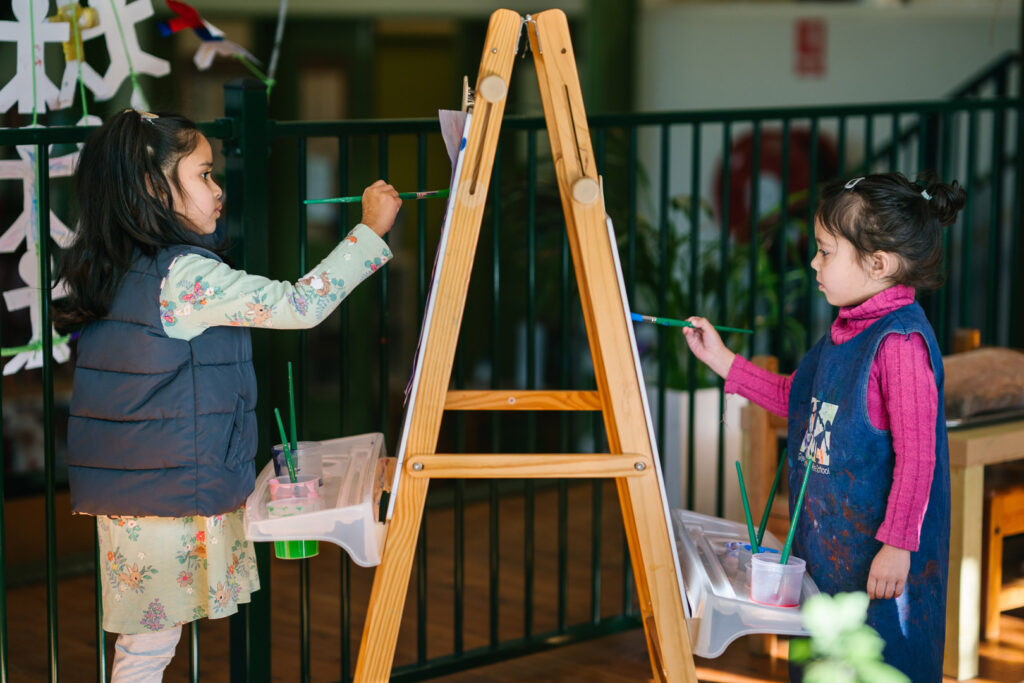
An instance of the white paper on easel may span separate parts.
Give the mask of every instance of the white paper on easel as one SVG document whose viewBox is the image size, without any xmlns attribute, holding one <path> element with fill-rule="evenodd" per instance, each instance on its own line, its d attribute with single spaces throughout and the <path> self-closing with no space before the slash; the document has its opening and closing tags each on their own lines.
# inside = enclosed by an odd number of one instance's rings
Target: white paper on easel
<svg viewBox="0 0 1024 683">
<path fill-rule="evenodd" d="M 414 363 L 412 377 L 406 392 L 406 408 L 397 455 L 397 461 L 391 488 L 386 519 L 391 520 L 407 449 L 411 419 L 415 406 L 422 368 L 423 356 L 425 352 L 425 343 L 424 332 L 430 328 L 437 291 L 437 284 L 442 273 L 459 178 L 465 154 L 466 144 L 472 118 L 471 114 L 465 114 L 465 120 L 457 147 L 458 153 L 454 164 L 448 201 L 443 221 L 441 234 L 436 254 L 426 306 Z M 451 136 L 453 121 L 457 121 L 458 117 L 445 116 L 443 112 L 441 118 L 443 135 L 450 154 L 452 149 Z"/>
<path fill-rule="evenodd" d="M 679 592 L 686 618 L 691 619 L 691 609 L 686 595 L 675 537 L 673 523 L 670 513 L 665 484 L 653 423 L 647 397 L 647 392 L 633 327 L 630 322 L 631 316 L 617 245 L 611 218 L 606 213 L 606 223 L 610 250 L 613 256 L 621 300 L 623 304 L 623 313 L 627 329 L 647 427 L 647 432 L 661 496 L 661 502 L 667 530 Z M 604 203 L 602 182 L 602 204 Z"/>
</svg>

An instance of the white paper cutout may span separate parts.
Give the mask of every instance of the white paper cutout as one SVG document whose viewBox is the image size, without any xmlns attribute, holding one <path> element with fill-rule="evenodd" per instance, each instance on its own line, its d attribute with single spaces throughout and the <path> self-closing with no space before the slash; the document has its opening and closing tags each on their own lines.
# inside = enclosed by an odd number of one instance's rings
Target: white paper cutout
<svg viewBox="0 0 1024 683">
<path fill-rule="evenodd" d="M 18 265 L 18 272 L 25 286 L 4 292 L 3 296 L 9 311 L 29 309 L 32 336 L 28 346 L 42 340 L 40 301 L 38 213 L 38 193 L 36 185 L 35 167 L 36 145 L 19 145 L 17 149 L 20 160 L 0 160 L 0 179 L 21 179 L 23 186 L 23 211 L 0 237 L 0 253 L 10 253 L 18 249 L 24 240 L 27 248 Z M 10 375 L 22 369 L 30 369 L 42 367 L 42 353 L 38 350 L 17 353 L 3 368 L 3 375 Z M 49 159 L 49 178 L 65 177 L 73 175 L 79 152 L 75 151 L 69 154 Z M 50 236 L 60 246 L 68 246 L 74 233 L 50 210 Z M 67 343 L 53 345 L 52 355 L 58 363 L 66 361 L 71 354 Z M 62 298 L 66 293 L 63 285 L 59 284 L 52 291 L 52 299 Z M 92 125 L 100 122 L 99 117 L 91 116 L 81 121 L 79 125 Z"/>
<path fill-rule="evenodd" d="M 104 38 L 111 63 L 102 77 L 86 65 L 83 65 L 83 79 L 98 101 L 108 100 L 115 95 L 125 78 L 129 78 L 132 70 L 138 75 L 143 74 L 159 77 L 166 75 L 171 71 L 169 62 L 144 52 L 139 45 L 135 24 L 154 15 L 151 0 L 136 0 L 129 5 L 126 0 L 94 0 L 93 5 L 99 14 L 99 25 L 82 31 L 83 41 L 98 37 Z M 139 109 L 147 109 L 143 95 L 133 87 L 132 106 Z M 96 78 L 101 83 L 98 87 L 89 83 L 96 83 Z M 121 31 L 125 39 L 122 44 Z M 117 27 L 119 18 L 121 30 Z M 91 70 L 95 78 L 88 74 Z"/>
<path fill-rule="evenodd" d="M 261 62 L 243 47 L 231 41 L 224 39 L 216 40 L 202 40 L 193 58 L 194 65 L 200 70 L 207 70 L 211 65 L 215 56 L 219 55 L 232 57 L 238 54 L 258 66 L 262 66 Z M 219 32 L 219 29 L 204 21 L 208 29 Z"/>
<path fill-rule="evenodd" d="M 97 99 L 109 99 L 103 80 L 95 70 L 84 61 L 79 49 L 84 53 L 85 49 L 84 31 L 99 27 L 99 14 L 94 7 L 82 7 L 79 2 L 73 2 L 59 7 L 57 15 L 48 18 L 52 22 L 63 22 L 69 26 L 70 38 L 63 44 L 66 63 L 61 85 L 59 98 L 54 109 L 63 109 L 71 106 L 77 94 L 79 78 L 87 89 L 91 91 Z M 80 46 L 76 44 L 74 30 L 71 21 L 77 21 Z"/>
<path fill-rule="evenodd" d="M 44 112 L 49 108 L 56 109 L 61 90 L 46 75 L 44 59 L 44 43 L 63 42 L 69 40 L 69 24 L 48 22 L 47 17 L 49 6 L 48 0 L 13 0 L 12 6 L 16 21 L 0 21 L 0 42 L 15 42 L 17 55 L 15 75 L 0 90 L 0 113 L 7 112 L 16 101 L 19 113 Z M 35 72 L 35 102 L 33 102 L 33 63 Z"/>
</svg>

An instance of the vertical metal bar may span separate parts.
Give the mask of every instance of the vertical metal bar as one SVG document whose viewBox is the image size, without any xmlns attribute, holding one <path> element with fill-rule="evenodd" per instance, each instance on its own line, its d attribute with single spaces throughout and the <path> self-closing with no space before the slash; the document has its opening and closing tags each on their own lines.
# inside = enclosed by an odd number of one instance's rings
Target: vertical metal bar
<svg viewBox="0 0 1024 683">
<path fill-rule="evenodd" d="M 234 138 L 225 141 L 226 173 L 226 197 L 237 199 L 226 203 L 228 227 L 231 235 L 241 243 L 243 251 L 243 267 L 252 272 L 266 273 L 269 269 L 267 220 L 268 212 L 266 189 L 269 185 L 268 150 L 269 144 L 266 89 L 264 85 L 252 79 L 231 81 L 225 85 L 225 114 L 235 120 Z M 269 681 L 271 668 L 269 625 L 271 621 L 270 601 L 272 590 L 269 572 L 270 557 L 269 544 L 254 544 L 261 589 L 253 595 L 251 602 L 230 619 L 231 679 L 233 683 Z M 258 469 L 269 459 L 271 440 L 269 426 L 272 421 L 266 401 L 256 407 L 260 446 L 256 463 Z M 253 340 L 253 362 L 259 382 L 267 382 L 270 378 L 270 349 L 266 339 L 258 337 Z"/>
<path fill-rule="evenodd" d="M 960 314 L 956 326 L 961 327 L 975 327 L 976 318 L 969 315 L 973 309 L 970 299 L 971 291 L 974 285 L 972 261 L 973 257 L 973 239 L 974 203 L 973 194 L 968 192 L 962 222 L 962 240 L 961 251 L 962 255 L 960 281 Z M 968 113 L 967 165 L 965 185 L 969 187 L 974 187 L 973 181 L 976 177 L 977 153 L 976 147 L 977 137 L 977 110 L 971 109 Z"/>
<path fill-rule="evenodd" d="M 532 129 L 527 134 L 527 264 L 526 283 L 527 287 L 526 334 L 526 382 L 528 391 L 536 388 L 533 370 L 535 362 L 534 333 L 536 322 L 535 300 L 536 292 L 536 229 L 537 131 Z M 534 518 L 535 514 L 535 487 L 532 479 L 524 482 L 524 511 L 525 515 L 524 552 L 524 635 L 528 638 L 533 634 L 533 613 L 535 554 Z M 531 411 L 527 416 L 527 450 L 532 453 L 536 447 L 536 415 Z"/>
<path fill-rule="evenodd" d="M 636 266 L 636 248 L 638 220 L 637 212 L 638 190 L 638 128 L 635 124 L 628 127 L 628 157 L 627 162 L 628 180 L 627 203 L 628 209 L 627 224 L 628 230 L 626 268 L 626 282 L 627 294 L 629 302 L 635 302 Z"/>
<path fill-rule="evenodd" d="M 952 329 L 950 323 L 951 314 L 950 307 L 949 286 L 943 286 L 938 292 L 939 303 L 938 307 L 939 315 L 937 322 L 939 333 L 939 340 L 942 350 L 947 353 L 951 350 Z M 952 171 L 952 110 L 947 110 L 942 112 L 941 125 L 941 133 L 940 176 L 947 181 L 952 179 L 947 177 Z M 950 251 L 952 231 L 955 229 L 955 225 L 943 228 L 943 247 L 945 278 L 947 283 L 951 283 L 953 271 L 953 259 Z M 957 219 L 963 221 L 962 216 Z"/>
<path fill-rule="evenodd" d="M 40 325 L 42 337 L 42 380 L 45 499 L 46 589 L 47 615 L 47 647 L 49 658 L 49 681 L 57 681 L 59 676 L 57 569 L 55 494 L 55 479 L 56 469 L 53 424 L 53 377 L 52 326 L 50 318 L 51 286 L 50 259 L 50 218 L 49 151 L 46 144 L 37 144 L 35 151 L 35 178 L 37 195 L 35 228 L 37 232 L 38 266 L 40 289 Z"/>
<path fill-rule="evenodd" d="M 5 526 L 6 520 L 6 467 L 0 465 L 0 681 L 5 683 L 9 682 L 9 655 L 7 634 L 9 625 L 7 610 L 7 556 Z M 101 606 L 100 595 L 100 567 L 98 545 L 94 542 L 96 561 L 96 618 L 97 642 L 102 645 L 102 629 L 100 625 Z M 7 463 L 8 459 L 4 449 L 4 431 L 2 415 L 2 408 L 0 408 L 0 463 Z M 98 668 L 100 675 L 96 680 L 103 681 L 104 664 L 102 652 L 102 647 L 98 647 Z M 0 406 L 3 406 L 3 382 L 0 380 Z M 3 340 L 2 322 L 0 320 L 0 348 Z M 95 539 L 95 525 L 93 533 Z"/>
<path fill-rule="evenodd" d="M 379 377 L 378 381 L 379 391 L 379 428 L 382 433 L 388 433 L 389 413 L 388 407 L 389 365 L 389 340 L 388 336 L 389 318 L 389 269 L 384 267 L 379 274 L 378 280 L 381 303 L 379 309 L 379 336 L 380 342 L 378 354 L 379 360 Z M 379 175 L 382 179 L 387 180 L 389 176 L 389 157 L 388 153 L 389 137 L 385 132 L 378 136 L 378 153 Z M 389 237 L 385 234 L 384 241 L 389 243 Z"/>
<path fill-rule="evenodd" d="M 718 284 L 718 300 L 717 313 L 720 324 L 728 324 L 728 288 L 729 272 L 731 172 L 732 168 L 731 145 L 731 137 L 732 133 L 731 122 L 727 121 L 723 123 L 722 141 L 723 161 L 721 177 L 722 181 L 720 204 L 722 208 L 719 230 L 719 260 L 720 276 Z M 717 470 L 716 477 L 716 516 L 720 517 L 724 516 L 725 480 L 725 420 L 721 419 L 718 426 Z M 724 382 L 719 382 L 718 408 L 719 414 L 724 416 L 726 406 L 725 401 Z"/>
<path fill-rule="evenodd" d="M 190 683 L 199 683 L 199 647 L 198 634 L 199 620 L 191 622 L 188 626 L 189 640 L 188 654 L 189 652 L 189 677 Z"/>
<path fill-rule="evenodd" d="M 875 115 L 871 113 L 865 114 L 864 156 L 866 161 L 864 171 L 866 174 L 871 173 L 875 163 Z"/>
<path fill-rule="evenodd" d="M 669 214 L 670 206 L 669 189 L 670 167 L 670 128 L 668 124 L 662 124 L 660 128 L 660 146 L 659 155 L 660 175 L 658 201 L 659 223 L 658 229 L 659 249 L 657 308 L 656 315 L 671 317 L 672 313 L 666 310 L 670 275 L 668 267 L 669 255 L 669 235 L 670 227 Z M 669 353 L 666 327 L 656 326 L 657 346 L 657 383 L 658 407 L 655 426 L 658 443 L 664 443 L 666 436 L 667 410 L 667 370 Z"/>
<path fill-rule="evenodd" d="M 502 326 L 501 305 L 501 215 L 502 193 L 501 158 L 502 147 L 499 139 L 492 171 L 492 241 L 491 245 L 492 273 L 491 286 L 492 290 L 490 323 L 491 345 L 491 369 L 490 389 L 495 390 L 501 386 L 500 367 Z M 493 648 L 500 644 L 500 493 L 497 480 L 492 479 L 489 483 L 488 497 L 489 509 L 489 644 Z M 490 417 L 490 452 L 499 452 L 501 441 L 501 419 L 498 411 L 492 411 Z"/>
<path fill-rule="evenodd" d="M 814 117 L 811 121 L 810 146 L 810 165 L 808 183 L 807 215 L 808 257 L 804 259 L 803 266 L 805 270 L 806 285 L 805 292 L 805 328 L 804 349 L 810 349 L 813 342 L 813 301 L 816 291 L 814 284 L 816 280 L 815 273 L 809 264 L 817 251 L 815 242 L 814 227 L 818 189 L 819 161 L 820 121 L 819 117 Z"/>
<path fill-rule="evenodd" d="M 899 112 L 893 112 L 891 116 L 891 140 L 889 148 L 889 164 L 891 172 L 899 169 L 898 146 L 900 140 L 899 117 Z"/>
<path fill-rule="evenodd" d="M 591 482 L 591 515 L 590 546 L 591 550 L 590 565 L 591 574 L 590 589 L 590 620 L 594 625 L 600 622 L 600 613 L 602 577 L 601 555 L 603 543 L 603 480 L 596 479 Z M 635 231 L 636 227 L 635 214 L 635 179 L 630 172 L 629 180 L 627 228 L 629 244 L 626 259 L 628 275 L 626 275 L 627 301 L 632 301 L 633 277 L 633 269 L 635 265 Z M 598 140 L 597 156 L 599 172 L 605 173 L 606 165 L 606 130 L 601 128 Z M 627 163 L 631 169 L 635 169 L 635 126 L 628 127 L 629 135 Z M 561 452 L 569 452 L 568 415 L 564 412 L 561 417 Z M 561 379 L 561 388 L 567 388 L 568 377 L 564 375 Z M 569 315 L 567 308 L 561 312 L 561 320 L 566 321 Z M 562 265 L 563 270 L 568 270 L 568 262 Z"/>
<path fill-rule="evenodd" d="M 1003 157 L 1005 118 L 1005 109 L 993 107 L 992 111 L 993 123 L 990 176 L 991 180 L 989 217 L 988 224 L 989 253 L 985 316 L 986 337 L 990 344 L 1000 344 L 1006 338 L 999 336 L 1000 323 L 998 314 L 1009 287 L 999 287 L 998 277 L 1002 273 L 1005 251 L 1002 247 L 1003 237 L 1003 227 L 1001 210 L 1003 194 Z"/>
<path fill-rule="evenodd" d="M 303 683 L 309 683 L 311 677 L 310 668 L 310 616 L 309 611 L 310 597 L 310 581 L 309 568 L 310 564 L 307 559 L 302 559 L 299 566 L 300 576 L 299 586 L 300 614 L 300 678 Z"/>
<path fill-rule="evenodd" d="M 568 481 L 562 478 L 558 483 L 557 524 L 558 522 L 557 535 L 558 540 L 557 565 L 558 594 L 557 603 L 557 632 L 564 633 L 567 629 L 568 571 Z"/>
<path fill-rule="evenodd" d="M 748 277 L 749 281 L 748 310 L 748 327 L 754 331 L 750 338 L 748 347 L 750 354 L 755 353 L 756 345 L 755 343 L 758 331 L 756 325 L 757 275 L 759 255 L 759 236 L 758 232 L 760 196 L 760 183 L 762 124 L 761 120 L 754 120 L 753 124 L 751 192 L 750 211 L 750 227 Z"/>
<path fill-rule="evenodd" d="M 310 680 L 310 631 L 309 576 L 309 559 L 299 559 L 300 571 L 299 589 L 300 593 L 299 616 L 300 638 L 300 680 L 306 683 Z M 306 415 L 305 388 L 305 372 L 307 365 L 308 333 L 304 330 L 299 330 L 299 354 L 296 375 L 298 387 L 296 388 L 297 404 L 296 423 L 297 433 L 302 434 L 300 416 Z M 307 237 L 307 206 L 300 201 L 297 210 L 298 276 L 305 275 L 308 266 L 307 261 L 308 242 Z M 297 194 L 300 200 L 307 197 L 307 138 L 301 135 L 296 139 L 297 149 Z"/>
<path fill-rule="evenodd" d="M 701 191 L 700 187 L 701 151 L 701 127 L 699 122 L 694 122 L 691 128 L 691 154 L 689 224 L 689 255 L 690 263 L 688 285 L 690 306 L 695 310 L 700 310 L 698 288 L 700 224 Z M 688 509 L 694 509 L 695 497 L 695 477 L 696 449 L 695 436 L 696 380 L 697 368 L 695 356 L 691 353 L 686 353 L 688 386 L 686 466 L 687 479 L 686 492 L 686 505 Z"/>
<path fill-rule="evenodd" d="M 775 252 L 777 273 L 777 304 L 778 308 L 774 339 L 775 354 L 781 361 L 785 356 L 785 322 L 786 314 L 785 307 L 786 293 L 787 251 L 787 230 L 790 186 L 789 182 L 790 168 L 790 145 L 791 121 L 788 117 L 782 120 L 781 195 L 778 216 L 778 228 L 776 236 Z"/>
<path fill-rule="evenodd" d="M 427 256 L 426 243 L 428 214 L 427 209 L 427 203 L 419 202 L 417 213 L 417 286 L 418 316 L 422 317 L 422 312 L 426 306 L 428 268 L 426 260 Z M 427 190 L 427 136 L 421 132 L 417 137 L 417 188 L 421 191 Z"/>
<path fill-rule="evenodd" d="M 339 623 L 340 680 L 344 682 L 351 680 L 352 661 L 351 644 L 351 561 L 347 552 L 338 547 L 339 557 L 339 592 L 340 598 Z M 338 399 L 339 409 L 336 417 L 339 427 L 339 433 L 346 433 L 346 408 L 349 403 L 350 385 L 345 373 L 349 356 L 348 340 L 349 308 L 343 300 L 339 313 L 338 365 L 339 369 L 338 386 Z M 347 196 L 349 180 L 348 172 L 350 139 L 346 136 L 339 136 L 337 143 L 338 160 L 337 164 L 338 196 Z M 349 231 L 349 209 L 347 204 L 338 204 L 336 238 L 340 242 Z"/>
<path fill-rule="evenodd" d="M 97 644 L 96 661 L 97 672 L 96 679 L 99 683 L 106 683 L 107 679 L 106 670 L 106 633 L 102 626 L 103 613 L 101 583 L 104 579 L 102 572 L 102 564 L 98 540 L 98 533 L 94 522 L 92 529 L 95 567 L 94 572 L 95 587 L 94 591 L 95 617 L 94 632 Z M 3 598 L 4 602 L 3 617 L 4 632 L 1 637 L 6 644 L 7 621 L 6 616 L 6 580 L 3 586 Z M 7 673 L 6 660 L 4 660 L 4 666 L 0 674 L 0 680 L 5 682 L 9 680 Z M 0 568 L 0 574 L 5 571 L 6 561 Z M 0 534 L 3 534 L 3 524 L 0 522 Z M 0 468 L 0 480 L 2 480 L 2 468 Z M 0 492 L 5 490 L 0 486 Z M 2 542 L 0 548 L 5 548 Z"/>
<path fill-rule="evenodd" d="M 939 144 L 937 136 L 938 121 L 934 114 L 929 115 L 924 112 L 917 112 L 917 146 L 916 169 L 917 174 L 927 170 L 938 171 L 937 157 Z M 939 301 L 938 292 L 930 292 L 924 295 L 919 295 L 919 300 L 925 311 L 926 315 L 933 325 L 937 340 L 941 346 L 942 332 L 937 324 L 942 312 L 938 309 Z M 948 257 L 943 249 L 943 261 Z"/>
<path fill-rule="evenodd" d="M 848 173 L 846 161 L 847 125 L 847 116 L 844 114 L 840 114 L 838 120 L 837 144 L 838 152 L 838 167 L 840 176 L 844 176 Z"/>
<path fill-rule="evenodd" d="M 416 569 L 416 662 L 421 665 L 427 661 L 427 624 L 429 589 L 427 524 L 423 523 L 420 527 L 415 557 Z M 420 221 L 417 237 L 417 299 L 419 303 L 417 311 L 417 326 L 421 328 L 429 290 L 427 263 L 428 255 L 426 221 Z M 421 162 L 419 181 L 422 187 L 426 182 L 425 155 Z M 420 142 L 420 153 L 425 154 L 424 142 Z M 420 208 L 421 213 L 426 208 Z"/>
</svg>

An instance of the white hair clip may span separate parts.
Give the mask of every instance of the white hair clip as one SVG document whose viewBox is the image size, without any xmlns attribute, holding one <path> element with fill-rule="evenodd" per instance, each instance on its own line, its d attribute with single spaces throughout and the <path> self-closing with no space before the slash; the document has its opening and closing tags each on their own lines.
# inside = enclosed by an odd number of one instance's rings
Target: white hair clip
<svg viewBox="0 0 1024 683">
<path fill-rule="evenodd" d="M 927 192 L 927 190 L 922 190 L 920 194 L 926 201 L 930 201 L 932 199 L 932 195 Z"/>
<path fill-rule="evenodd" d="M 861 177 L 853 178 L 846 183 L 844 187 L 846 190 L 850 190 L 854 188 L 860 181 L 864 180 L 864 176 Z"/>
</svg>

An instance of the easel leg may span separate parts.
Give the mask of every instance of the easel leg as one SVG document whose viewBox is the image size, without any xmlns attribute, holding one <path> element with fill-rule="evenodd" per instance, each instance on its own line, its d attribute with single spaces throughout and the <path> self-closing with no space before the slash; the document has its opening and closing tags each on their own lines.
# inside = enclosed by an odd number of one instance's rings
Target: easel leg
<svg viewBox="0 0 1024 683">
<path fill-rule="evenodd" d="M 670 545 L 665 540 L 672 531 L 667 529 L 661 504 L 662 498 L 654 470 L 647 476 L 616 480 L 646 637 L 655 681 L 659 683 L 680 681 L 697 682 L 696 675 L 680 592 Z"/>
<path fill-rule="evenodd" d="M 379 683 L 390 678 L 398 636 L 428 488 L 429 479 L 404 477 L 398 491 L 394 512 L 389 528 L 381 563 L 375 571 L 354 679 L 358 683 Z"/>
</svg>

